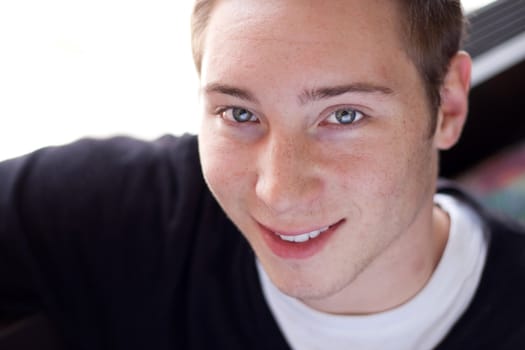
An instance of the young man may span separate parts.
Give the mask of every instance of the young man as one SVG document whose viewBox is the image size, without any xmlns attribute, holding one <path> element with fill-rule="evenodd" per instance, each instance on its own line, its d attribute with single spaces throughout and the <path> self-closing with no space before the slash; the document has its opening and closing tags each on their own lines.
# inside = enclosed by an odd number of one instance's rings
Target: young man
<svg viewBox="0 0 525 350">
<path fill-rule="evenodd" d="M 516 349 L 525 346 L 525 318 L 521 311 L 525 286 L 525 239 L 522 229 L 498 221 L 451 184 L 443 184 L 437 195 L 438 151 L 455 145 L 466 118 L 471 63 L 467 54 L 459 51 L 464 21 L 458 1 L 260 0 L 199 0 L 193 16 L 193 49 L 201 84 L 202 128 L 198 139 L 165 137 L 151 144 L 122 138 L 103 141 L 85 140 L 63 147 L 46 149 L 0 164 L 0 258 L 2 311 L 17 316 L 44 309 L 57 324 L 71 348 L 104 349 Z"/>
</svg>

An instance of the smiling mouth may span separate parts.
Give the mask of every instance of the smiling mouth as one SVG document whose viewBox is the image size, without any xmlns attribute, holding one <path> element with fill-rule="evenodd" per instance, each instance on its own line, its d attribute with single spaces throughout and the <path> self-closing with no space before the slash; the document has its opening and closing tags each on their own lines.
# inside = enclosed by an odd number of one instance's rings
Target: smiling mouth
<svg viewBox="0 0 525 350">
<path fill-rule="evenodd" d="M 308 232 L 294 231 L 281 231 L 275 228 L 271 229 L 260 224 L 262 235 L 267 245 L 276 256 L 286 259 L 306 259 L 320 252 L 327 243 L 345 221 L 344 218 L 331 225 L 322 227 Z"/>
<path fill-rule="evenodd" d="M 307 242 L 307 241 L 315 238 L 319 236 L 326 231 L 330 229 L 331 225 L 323 228 L 309 232 L 301 234 L 295 235 L 286 235 L 275 232 L 275 234 L 283 240 L 288 242 L 301 243 Z"/>
</svg>

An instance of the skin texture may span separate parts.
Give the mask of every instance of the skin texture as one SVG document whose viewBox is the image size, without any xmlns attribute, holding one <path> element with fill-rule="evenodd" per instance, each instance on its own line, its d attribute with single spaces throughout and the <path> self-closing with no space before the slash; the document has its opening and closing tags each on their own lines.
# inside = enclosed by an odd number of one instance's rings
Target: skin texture
<svg viewBox="0 0 525 350">
<path fill-rule="evenodd" d="M 321 311 L 339 314 L 367 314 L 390 309 L 407 301 L 423 287 L 437 264 L 446 243 L 449 222 L 447 215 L 434 206 L 432 201 L 437 173 L 437 150 L 452 147 L 459 137 L 467 111 L 467 95 L 470 76 L 470 58 L 463 52 L 454 57 L 443 87 L 436 134 L 428 136 L 430 113 L 422 82 L 415 67 L 404 51 L 400 37 L 399 17 L 394 1 L 316 0 L 223 0 L 216 3 L 207 30 L 200 81 L 202 126 L 198 141 L 205 181 L 222 207 L 249 242 L 275 285 L 284 292 Z M 338 227 L 314 254 L 299 258 L 281 257 L 268 247 L 261 225 L 278 232 L 303 233 L 340 222 Z M 340 125 L 334 113 L 343 110 L 358 111 L 355 123 Z M 232 106 L 237 113 L 249 116 L 249 121 L 241 123 L 232 118 Z"/>
</svg>

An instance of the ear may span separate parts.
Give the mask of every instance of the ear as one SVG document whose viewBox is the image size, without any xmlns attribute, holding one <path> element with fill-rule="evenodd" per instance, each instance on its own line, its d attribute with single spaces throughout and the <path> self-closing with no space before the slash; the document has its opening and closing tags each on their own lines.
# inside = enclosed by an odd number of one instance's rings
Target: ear
<svg viewBox="0 0 525 350">
<path fill-rule="evenodd" d="M 451 60 L 448 71 L 444 79 L 441 91 L 441 104 L 438 113 L 438 118 L 436 130 L 434 137 L 436 147 L 442 150 L 451 148 L 459 140 L 468 112 L 468 94 L 470 87 L 470 82 L 472 62 L 469 55 L 465 52 L 459 51 Z"/>
</svg>

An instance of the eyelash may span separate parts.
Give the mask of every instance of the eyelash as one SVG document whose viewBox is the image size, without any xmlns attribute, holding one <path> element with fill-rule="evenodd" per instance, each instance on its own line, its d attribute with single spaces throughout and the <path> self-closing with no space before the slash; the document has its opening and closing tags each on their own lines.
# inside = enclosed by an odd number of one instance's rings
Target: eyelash
<svg viewBox="0 0 525 350">
<path fill-rule="evenodd" d="M 339 108 L 333 111 L 325 118 L 323 120 L 319 125 L 332 125 L 338 127 L 342 127 L 349 126 L 358 122 L 367 117 L 367 115 L 359 110 L 351 107 L 342 107 L 344 108 Z M 224 107 L 217 110 L 216 114 L 223 119 L 229 122 L 237 124 L 254 123 L 259 123 L 259 119 L 249 110 L 241 107 L 230 106 Z M 338 119 L 337 112 L 350 112 L 351 116 L 349 122 L 345 123 L 341 122 L 341 118 L 343 118 L 348 115 L 340 115 Z M 250 118 L 243 120 L 238 120 L 233 113 L 237 110 L 241 115 L 248 113 L 251 115 Z M 328 121 L 333 115 L 337 122 L 332 122 Z"/>
<path fill-rule="evenodd" d="M 330 113 L 328 117 L 324 118 L 321 124 L 328 125 L 333 125 L 339 127 L 343 127 L 352 125 L 357 123 L 368 116 L 359 110 L 351 107 L 344 107 L 342 108 L 338 108 Z M 350 120 L 345 123 L 340 120 L 346 117 L 350 114 Z M 340 115 L 338 119 L 337 112 L 351 112 L 345 115 Z M 327 120 L 332 119 L 332 116 L 337 120 L 333 122 Z"/>
<path fill-rule="evenodd" d="M 224 107 L 217 110 L 216 114 L 222 118 L 230 122 L 240 124 L 249 123 L 247 122 L 253 123 L 260 122 L 257 118 L 254 113 L 253 113 L 247 109 L 239 107 L 235 107 L 231 106 L 232 107 Z M 246 113 L 250 113 L 252 115 L 249 119 L 241 121 L 236 118 L 235 119 L 234 113 L 233 115 L 234 110 L 243 111 Z M 229 113 L 231 116 L 226 115 Z M 258 120 L 253 120 L 255 118 Z"/>
</svg>

